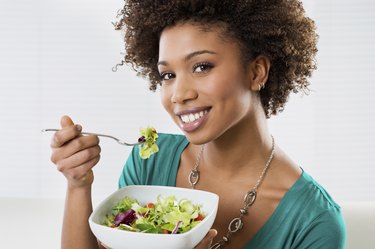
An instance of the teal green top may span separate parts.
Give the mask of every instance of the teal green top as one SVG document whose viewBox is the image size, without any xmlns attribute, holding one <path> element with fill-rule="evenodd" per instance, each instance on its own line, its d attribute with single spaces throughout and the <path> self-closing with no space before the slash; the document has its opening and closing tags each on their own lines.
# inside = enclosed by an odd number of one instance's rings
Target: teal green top
<svg viewBox="0 0 375 249">
<path fill-rule="evenodd" d="M 247 244 L 244 248 L 249 249 L 337 249 L 345 248 L 346 232 L 345 226 L 340 207 L 336 204 L 328 193 L 313 178 L 303 171 L 302 175 L 286 193 L 269 219 Z M 134 148 L 125 165 L 119 180 L 119 188 L 129 185 L 153 185 L 176 186 L 176 179 L 180 158 L 183 151 L 189 143 L 187 139 L 182 135 L 160 134 L 157 143 L 160 149 L 159 152 L 153 155 L 148 159 L 144 160 L 139 157 L 139 153 L 138 146 Z"/>
</svg>

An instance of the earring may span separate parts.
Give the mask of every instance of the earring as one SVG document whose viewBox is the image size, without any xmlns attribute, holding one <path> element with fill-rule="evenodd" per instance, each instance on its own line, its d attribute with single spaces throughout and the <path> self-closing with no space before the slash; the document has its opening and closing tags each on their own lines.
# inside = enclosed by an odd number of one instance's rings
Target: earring
<svg viewBox="0 0 375 249">
<path fill-rule="evenodd" d="M 265 88 L 265 83 L 261 83 L 263 84 L 258 84 L 259 91 L 262 91 L 260 90 Z"/>
</svg>

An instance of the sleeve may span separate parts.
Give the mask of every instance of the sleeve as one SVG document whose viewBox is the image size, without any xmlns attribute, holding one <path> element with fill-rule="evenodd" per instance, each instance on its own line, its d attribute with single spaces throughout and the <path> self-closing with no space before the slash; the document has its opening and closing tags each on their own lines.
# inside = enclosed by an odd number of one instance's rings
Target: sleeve
<svg viewBox="0 0 375 249">
<path fill-rule="evenodd" d="M 297 237 L 291 249 L 345 249 L 346 237 L 346 230 L 344 220 L 340 211 L 338 210 L 334 212 L 331 210 L 327 210 L 310 223 Z"/>
<path fill-rule="evenodd" d="M 139 150 L 138 146 L 134 146 L 129 157 L 128 158 L 122 171 L 119 180 L 118 185 L 119 189 L 129 185 L 142 185 L 143 183 L 142 178 L 142 174 L 141 170 L 143 167 L 139 166 L 143 163 L 141 163 L 141 159 L 139 156 Z"/>
</svg>

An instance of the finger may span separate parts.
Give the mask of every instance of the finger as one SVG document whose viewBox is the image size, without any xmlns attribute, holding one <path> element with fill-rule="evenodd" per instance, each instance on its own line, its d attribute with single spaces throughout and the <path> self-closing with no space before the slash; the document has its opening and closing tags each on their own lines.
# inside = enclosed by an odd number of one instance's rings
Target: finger
<svg viewBox="0 0 375 249">
<path fill-rule="evenodd" d="M 99 155 L 101 150 L 100 146 L 97 145 L 80 151 L 69 157 L 61 160 L 56 163 L 57 167 L 59 171 L 64 172 L 76 167 L 80 166 L 88 162 Z"/>
<path fill-rule="evenodd" d="M 51 146 L 53 148 L 57 148 L 63 145 L 69 141 L 76 137 L 80 134 L 82 130 L 82 126 L 78 125 L 73 125 L 67 126 L 64 124 L 65 127 L 58 131 L 56 131 L 52 139 Z"/>
<path fill-rule="evenodd" d="M 99 139 L 97 136 L 93 136 L 89 135 L 91 136 L 81 136 L 74 139 L 66 143 L 66 145 L 59 148 L 55 148 L 51 156 L 51 161 L 56 164 L 57 162 L 61 160 L 69 157 L 82 150 L 95 146 L 99 144 Z"/>
<path fill-rule="evenodd" d="M 85 163 L 66 172 L 64 172 L 64 175 L 70 179 L 72 179 L 76 181 L 79 180 L 85 180 L 84 177 L 86 177 L 88 172 L 98 163 L 100 159 L 100 155 L 98 155 L 98 156 Z"/>
<path fill-rule="evenodd" d="M 63 144 L 77 136 L 82 130 L 82 126 L 78 125 L 75 126 L 72 120 L 69 116 L 64 115 L 61 119 L 60 122 L 62 129 L 56 132 L 53 137 L 51 144 L 51 148 L 56 148 L 62 146 Z"/>
<path fill-rule="evenodd" d="M 58 148 L 60 147 L 69 141 L 73 139 L 78 136 L 81 132 L 82 128 L 80 125 L 74 125 L 62 129 L 56 132 L 55 133 L 51 142 L 51 147 L 54 148 Z"/>
<path fill-rule="evenodd" d="M 74 123 L 70 117 L 66 115 L 62 116 L 62 117 L 60 121 L 60 124 L 62 128 L 65 128 L 69 126 L 73 126 L 74 124 Z"/>
<path fill-rule="evenodd" d="M 217 230 L 213 229 L 210 229 L 209 231 L 203 239 L 195 248 L 198 249 L 206 249 L 210 247 L 214 238 L 217 234 Z"/>
</svg>

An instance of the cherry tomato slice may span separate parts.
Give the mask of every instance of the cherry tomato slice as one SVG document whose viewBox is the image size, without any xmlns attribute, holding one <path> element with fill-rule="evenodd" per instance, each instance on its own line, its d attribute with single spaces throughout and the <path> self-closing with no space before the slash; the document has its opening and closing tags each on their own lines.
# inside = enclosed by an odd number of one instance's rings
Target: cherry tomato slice
<svg viewBox="0 0 375 249">
<path fill-rule="evenodd" d="M 200 212 L 198 215 L 194 220 L 195 221 L 200 221 L 204 219 L 204 217 Z"/>
</svg>

